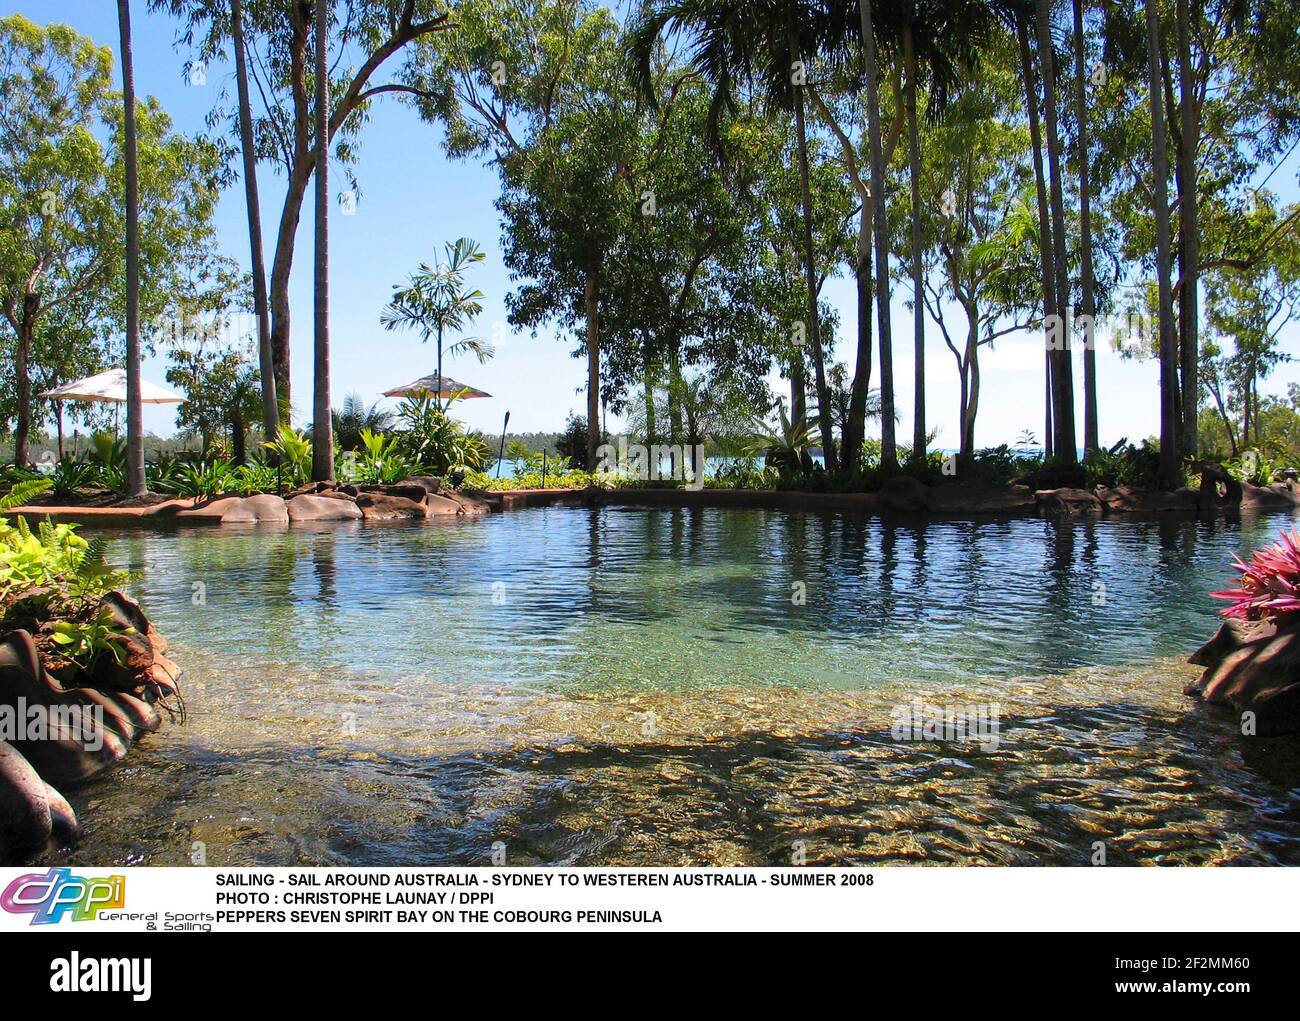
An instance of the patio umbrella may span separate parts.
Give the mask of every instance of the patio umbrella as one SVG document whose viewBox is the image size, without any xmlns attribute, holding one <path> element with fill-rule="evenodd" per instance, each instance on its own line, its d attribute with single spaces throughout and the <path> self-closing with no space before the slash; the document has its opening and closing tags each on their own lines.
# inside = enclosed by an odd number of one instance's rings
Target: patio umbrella
<svg viewBox="0 0 1300 1021">
<path fill-rule="evenodd" d="M 493 396 L 485 392 L 458 382 L 446 376 L 441 377 L 436 373 L 421 378 L 411 383 L 383 392 L 386 397 L 408 397 L 426 394 L 439 398 L 450 398 L 459 396 L 464 399 L 477 398 L 487 398 Z"/>
<path fill-rule="evenodd" d="M 40 395 L 55 400 L 72 400 L 122 404 L 127 402 L 126 372 L 124 368 L 114 368 L 107 371 L 59 386 Z M 141 380 L 141 399 L 144 404 L 184 403 L 185 398 L 146 380 Z"/>
<path fill-rule="evenodd" d="M 127 402 L 126 369 L 118 367 L 42 392 L 41 396 L 57 401 L 71 400 L 122 404 Z M 185 398 L 148 381 L 141 379 L 141 395 L 142 403 L 152 404 L 183 403 Z M 62 409 L 60 405 L 58 413 L 59 453 L 62 458 Z M 117 420 L 115 415 L 115 437 L 117 432 Z"/>
</svg>

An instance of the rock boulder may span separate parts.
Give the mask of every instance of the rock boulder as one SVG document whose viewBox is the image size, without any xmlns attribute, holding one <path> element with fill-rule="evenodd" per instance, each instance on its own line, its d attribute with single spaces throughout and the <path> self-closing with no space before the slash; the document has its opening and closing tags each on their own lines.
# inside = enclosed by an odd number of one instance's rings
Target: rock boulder
<svg viewBox="0 0 1300 1021">
<path fill-rule="evenodd" d="M 361 509 L 352 500 L 331 495 L 302 494 L 294 497 L 287 501 L 287 510 L 290 522 L 307 522 L 349 520 L 360 520 L 363 516 Z"/>
<path fill-rule="evenodd" d="M 1300 732 L 1300 615 L 1290 615 L 1279 622 L 1227 619 L 1211 639 L 1189 658 L 1189 662 L 1206 667 L 1200 678 L 1185 687 L 1184 693 L 1211 703 L 1228 706 L 1240 713 L 1253 712 L 1256 733 L 1263 735 Z"/>
<path fill-rule="evenodd" d="M 887 510 L 903 513 L 916 513 L 927 509 L 927 500 L 930 489 L 923 483 L 913 477 L 900 475 L 887 479 L 882 486 L 879 494 L 882 506 Z"/>
<path fill-rule="evenodd" d="M 1016 514 L 1032 510 L 1035 505 L 1035 493 L 1026 487 L 1013 485 L 1001 485 L 993 483 L 957 481 L 934 486 L 926 496 L 926 506 L 934 514 Z"/>
</svg>

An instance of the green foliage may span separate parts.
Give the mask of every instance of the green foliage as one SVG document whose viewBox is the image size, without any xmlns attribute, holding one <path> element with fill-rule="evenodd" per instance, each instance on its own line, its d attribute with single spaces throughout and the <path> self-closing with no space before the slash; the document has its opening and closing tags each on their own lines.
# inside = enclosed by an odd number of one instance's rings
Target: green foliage
<svg viewBox="0 0 1300 1021">
<path fill-rule="evenodd" d="M 428 394 L 404 399 L 397 413 L 401 426 L 396 438 L 396 447 L 412 464 L 424 466 L 434 475 L 452 477 L 469 472 L 480 472 L 491 455 L 490 446 L 481 436 L 468 432 L 462 423 L 450 417 L 438 400 Z"/>
<path fill-rule="evenodd" d="M 122 629 L 117 626 L 112 611 L 104 606 L 95 616 L 84 620 L 73 619 L 55 621 L 48 626 L 52 640 L 67 658 L 84 670 L 89 670 L 99 657 L 107 655 L 120 665 L 125 662 L 125 647 L 117 640 L 121 635 L 136 633 L 133 627 Z"/>
<path fill-rule="evenodd" d="M 1089 487 L 1103 486 L 1114 487 L 1123 485 L 1138 488 L 1157 488 L 1159 479 L 1159 449 L 1151 441 L 1145 440 L 1137 447 L 1122 440 L 1111 448 L 1090 452 L 1084 459 L 1083 466 Z"/>
<path fill-rule="evenodd" d="M 1293 457 L 1271 457 L 1259 450 L 1248 449 L 1239 456 L 1226 461 L 1223 466 L 1231 474 L 1240 481 L 1258 486 L 1271 485 L 1280 471 L 1296 467 L 1297 463 Z"/>
<path fill-rule="evenodd" d="M 334 441 L 344 452 L 356 450 L 360 444 L 362 430 L 368 430 L 374 433 L 388 432 L 393 426 L 393 415 L 380 407 L 377 401 L 367 407 L 359 394 L 350 393 L 345 398 L 341 409 L 332 410 Z"/>
<path fill-rule="evenodd" d="M 58 462 L 50 476 L 51 490 L 57 496 L 64 497 L 74 494 L 79 490 L 102 484 L 104 476 L 103 466 L 93 462 L 81 461 L 65 458 Z"/>
<path fill-rule="evenodd" d="M 7 606 L 15 595 L 35 588 L 47 588 L 73 599 L 97 597 L 125 582 L 125 575 L 106 567 L 103 561 L 107 542 L 101 537 L 89 542 L 76 533 L 76 525 L 54 524 L 46 520 L 33 532 L 23 517 L 19 516 L 12 525 L 7 519 L 0 519 L 0 606 Z"/>
<path fill-rule="evenodd" d="M 393 484 L 422 472 L 421 465 L 403 455 L 400 449 L 401 438 L 396 435 L 385 435 L 363 428 L 359 435 L 360 446 L 359 455 L 343 458 L 344 473 L 339 476 L 346 481 L 364 484 Z"/>
<path fill-rule="evenodd" d="M 564 430 L 557 439 L 555 446 L 558 456 L 579 470 L 591 471 L 595 466 L 588 463 L 588 425 L 586 417 L 571 412 L 566 421 Z M 608 438 L 602 436 L 600 442 L 605 443 Z"/>
<path fill-rule="evenodd" d="M 0 498 L 0 512 L 8 511 L 16 507 L 23 506 L 34 497 L 50 488 L 50 481 L 42 477 L 19 480 L 13 483 L 10 491 Z"/>
<path fill-rule="evenodd" d="M 705 488 L 769 490 L 776 488 L 780 477 L 780 470 L 770 465 L 760 465 L 755 457 L 728 459 L 712 476 L 706 476 Z"/>
<path fill-rule="evenodd" d="M 295 486 L 300 484 L 310 475 L 312 456 L 312 443 L 310 438 L 286 425 L 282 424 L 276 438 L 271 441 L 264 441 L 262 445 L 278 458 L 279 462 L 283 467 L 287 483 Z"/>
</svg>

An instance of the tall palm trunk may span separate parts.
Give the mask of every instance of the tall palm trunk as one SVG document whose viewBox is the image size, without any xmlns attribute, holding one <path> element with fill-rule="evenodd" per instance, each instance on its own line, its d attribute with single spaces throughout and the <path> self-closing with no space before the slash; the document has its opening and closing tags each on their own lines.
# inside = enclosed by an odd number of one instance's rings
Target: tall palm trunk
<svg viewBox="0 0 1300 1021">
<path fill-rule="evenodd" d="M 117 0 L 122 67 L 124 114 L 126 213 L 126 351 L 127 411 L 127 456 L 128 470 L 126 496 L 143 496 L 147 491 L 145 476 L 141 382 L 141 353 L 139 311 L 140 283 L 139 256 L 139 214 L 138 169 L 133 62 L 129 0 Z"/>
<path fill-rule="evenodd" d="M 823 353 L 820 338 L 817 279 L 813 227 L 813 216 L 803 86 L 796 84 L 794 109 L 798 148 L 802 213 L 803 255 L 806 285 L 808 293 L 807 306 L 808 324 L 805 332 L 811 350 L 818 404 L 818 417 L 826 471 L 833 473 L 839 470 L 834 439 L 831 404 L 826 380 Z M 799 59 L 797 42 L 792 33 L 790 49 L 793 61 Z"/>
<path fill-rule="evenodd" d="M 1051 322 L 1056 313 L 1055 273 L 1052 249 L 1052 234 L 1043 161 L 1042 142 L 1038 103 L 1038 92 L 1026 21 L 1020 20 L 1016 25 L 1032 152 L 1039 228 L 1038 239 L 1044 315 L 1045 357 L 1045 415 L 1044 452 L 1049 459 L 1054 453 L 1054 413 L 1053 357 L 1050 344 Z"/>
<path fill-rule="evenodd" d="M 598 278 L 595 269 L 589 269 L 586 276 L 584 297 L 587 335 L 587 365 L 588 369 L 587 396 L 587 470 L 594 470 L 596 463 L 596 454 L 600 441 L 600 417 L 598 302 Z"/>
<path fill-rule="evenodd" d="M 865 200 L 859 214 L 859 227 L 855 268 L 855 283 L 858 313 L 857 335 L 858 339 L 848 418 L 844 426 L 840 456 L 844 469 L 851 474 L 859 474 L 861 466 L 861 450 L 865 435 L 865 426 L 873 353 L 872 303 L 873 299 L 872 274 L 872 214 Z"/>
<path fill-rule="evenodd" d="M 267 440 L 274 439 L 282 415 L 277 403 L 265 263 L 261 230 L 260 202 L 256 174 L 256 155 L 253 131 L 243 30 L 242 0 L 231 0 L 230 8 L 232 39 L 235 59 L 239 126 L 252 266 L 254 311 L 257 322 L 260 375 L 261 379 L 264 433 Z"/>
<path fill-rule="evenodd" d="M 1083 356 L 1084 376 L 1084 448 L 1088 453 L 1099 448 L 1099 435 L 1095 343 L 1095 303 L 1089 184 L 1088 114 L 1086 88 L 1083 0 L 1073 0 L 1073 19 L 1076 42 L 1075 77 L 1075 101 L 1078 126 L 1077 155 L 1079 170 L 1080 212 L 1080 258 L 1082 314 L 1087 324 Z"/>
<path fill-rule="evenodd" d="M 329 196 L 328 150 L 329 142 L 328 21 L 330 5 L 326 0 L 316 0 L 315 17 L 315 141 L 319 155 L 315 169 L 314 308 L 314 369 L 313 394 L 312 477 L 315 482 L 333 479 L 334 469 L 330 391 L 330 345 L 329 341 L 328 244 Z"/>
<path fill-rule="evenodd" d="M 860 0 L 860 6 L 866 74 L 868 128 L 871 162 L 871 193 L 874 199 L 874 238 L 878 340 L 881 373 L 880 388 L 882 434 L 881 441 L 881 468 L 886 474 L 897 469 L 896 433 L 890 314 L 890 289 L 888 259 L 888 240 L 885 201 L 884 164 L 880 131 L 877 58 L 873 24 L 871 0 Z"/>
<path fill-rule="evenodd" d="M 912 24 L 908 22 L 904 27 L 903 50 L 907 78 L 905 96 L 906 115 L 909 135 L 909 175 L 911 190 L 911 226 L 910 255 L 912 263 L 914 350 L 914 386 L 913 457 L 924 460 L 927 441 L 926 420 L 925 377 L 924 272 L 922 262 L 922 241 L 920 159 L 916 90 L 917 68 Z"/>
<path fill-rule="evenodd" d="M 1051 31 L 1051 0 L 1036 0 L 1038 48 L 1038 59 L 1043 86 L 1044 113 L 1047 131 L 1046 146 L 1052 226 L 1054 280 L 1059 343 L 1052 348 L 1054 407 L 1054 454 L 1057 459 L 1066 463 L 1077 462 L 1073 383 L 1069 322 L 1070 293 L 1066 249 L 1066 232 L 1061 167 L 1061 145 L 1058 129 L 1057 100 Z"/>
<path fill-rule="evenodd" d="M 1159 302 L 1158 318 L 1160 367 L 1160 418 L 1161 422 L 1159 470 L 1161 485 L 1173 489 L 1180 481 L 1176 407 L 1176 360 L 1170 260 L 1171 234 L 1168 201 L 1168 161 L 1160 61 L 1160 34 L 1157 0 L 1144 0 L 1148 35 L 1149 104 L 1151 113 L 1154 208 L 1156 231 L 1156 267 Z"/>
<path fill-rule="evenodd" d="M 1181 376 L 1182 384 L 1181 407 L 1182 415 L 1183 455 L 1195 458 L 1198 449 L 1199 283 L 1199 222 L 1196 159 L 1199 142 L 1199 131 L 1191 57 L 1191 19 L 1188 0 L 1177 0 L 1177 26 L 1180 73 L 1181 149 L 1179 154 L 1181 191 L 1180 202 L 1180 249 L 1182 261 L 1182 284 L 1180 292 Z"/>
</svg>

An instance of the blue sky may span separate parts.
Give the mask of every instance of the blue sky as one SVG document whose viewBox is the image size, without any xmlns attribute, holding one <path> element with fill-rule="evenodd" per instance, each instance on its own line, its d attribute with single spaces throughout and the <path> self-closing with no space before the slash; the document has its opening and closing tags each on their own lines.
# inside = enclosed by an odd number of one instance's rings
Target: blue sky
<svg viewBox="0 0 1300 1021">
<path fill-rule="evenodd" d="M 354 215 L 342 215 L 336 204 L 331 217 L 332 397 L 336 406 L 352 391 L 373 402 L 385 390 L 436 369 L 436 353 L 413 334 L 384 332 L 378 318 L 392 288 L 422 261 L 436 261 L 444 241 L 467 235 L 480 241 L 488 256 L 471 278 L 487 298 L 475 334 L 498 340 L 496 358 L 482 366 L 469 356 L 446 364 L 447 374 L 492 393 L 493 399 L 464 402 L 457 413 L 472 426 L 495 435 L 509 409 L 511 431 L 558 431 L 570 409 L 584 409 L 585 363 L 571 357 L 572 343 L 547 332 L 535 338 L 506 326 L 504 298 L 511 286 L 500 256 L 496 174 L 475 164 L 449 161 L 442 156 L 440 130 L 422 122 L 397 100 L 378 101 L 362 137 L 356 171 L 362 193 Z M 183 72 L 189 53 L 174 46 L 178 22 L 147 12 L 144 0 L 132 2 L 137 91 L 159 97 L 180 131 L 198 132 L 223 87 L 233 96 L 232 70 L 225 66 L 209 67 L 205 85 L 191 85 Z M 981 354 L 983 385 L 977 436 L 979 446 L 1015 441 L 1024 428 L 1042 436 L 1043 357 L 1040 334 L 1007 337 Z M 1126 361 L 1103 349 L 1097 356 L 1102 443 L 1145 437 L 1159 431 L 1155 365 Z M 310 194 L 299 232 L 291 287 L 295 422 L 310 419 L 312 333 Z M 45 0 L 22 3 L 0 0 L 0 13 L 19 12 L 40 23 L 63 21 L 117 52 L 116 6 L 108 0 Z M 957 444 L 958 383 L 955 362 L 933 323 L 928 323 L 927 400 L 930 425 L 939 427 L 938 447 Z M 893 306 L 900 437 L 909 437 L 913 364 L 910 314 L 903 304 L 909 290 L 895 285 Z M 223 251 L 248 266 L 248 249 L 242 185 L 237 181 L 221 200 L 216 222 Z M 827 283 L 823 296 L 837 306 L 842 321 L 836 359 L 852 363 L 857 309 L 851 280 L 842 276 Z M 268 263 L 283 195 L 283 179 L 266 163 L 259 170 Z M 146 428 L 163 436 L 175 431 L 173 409 L 146 407 Z M 1267 382 L 1268 392 L 1283 392 L 1288 382 L 1300 382 L 1300 366 L 1283 364 Z M 1296 199 L 1295 167 L 1285 167 L 1269 182 L 1288 202 Z M 163 384 L 167 360 L 161 355 L 145 363 L 145 378 Z M 1300 354 L 1300 330 L 1293 324 L 1283 336 L 1286 351 Z M 346 186 L 341 173 L 332 176 L 332 191 Z"/>
</svg>

